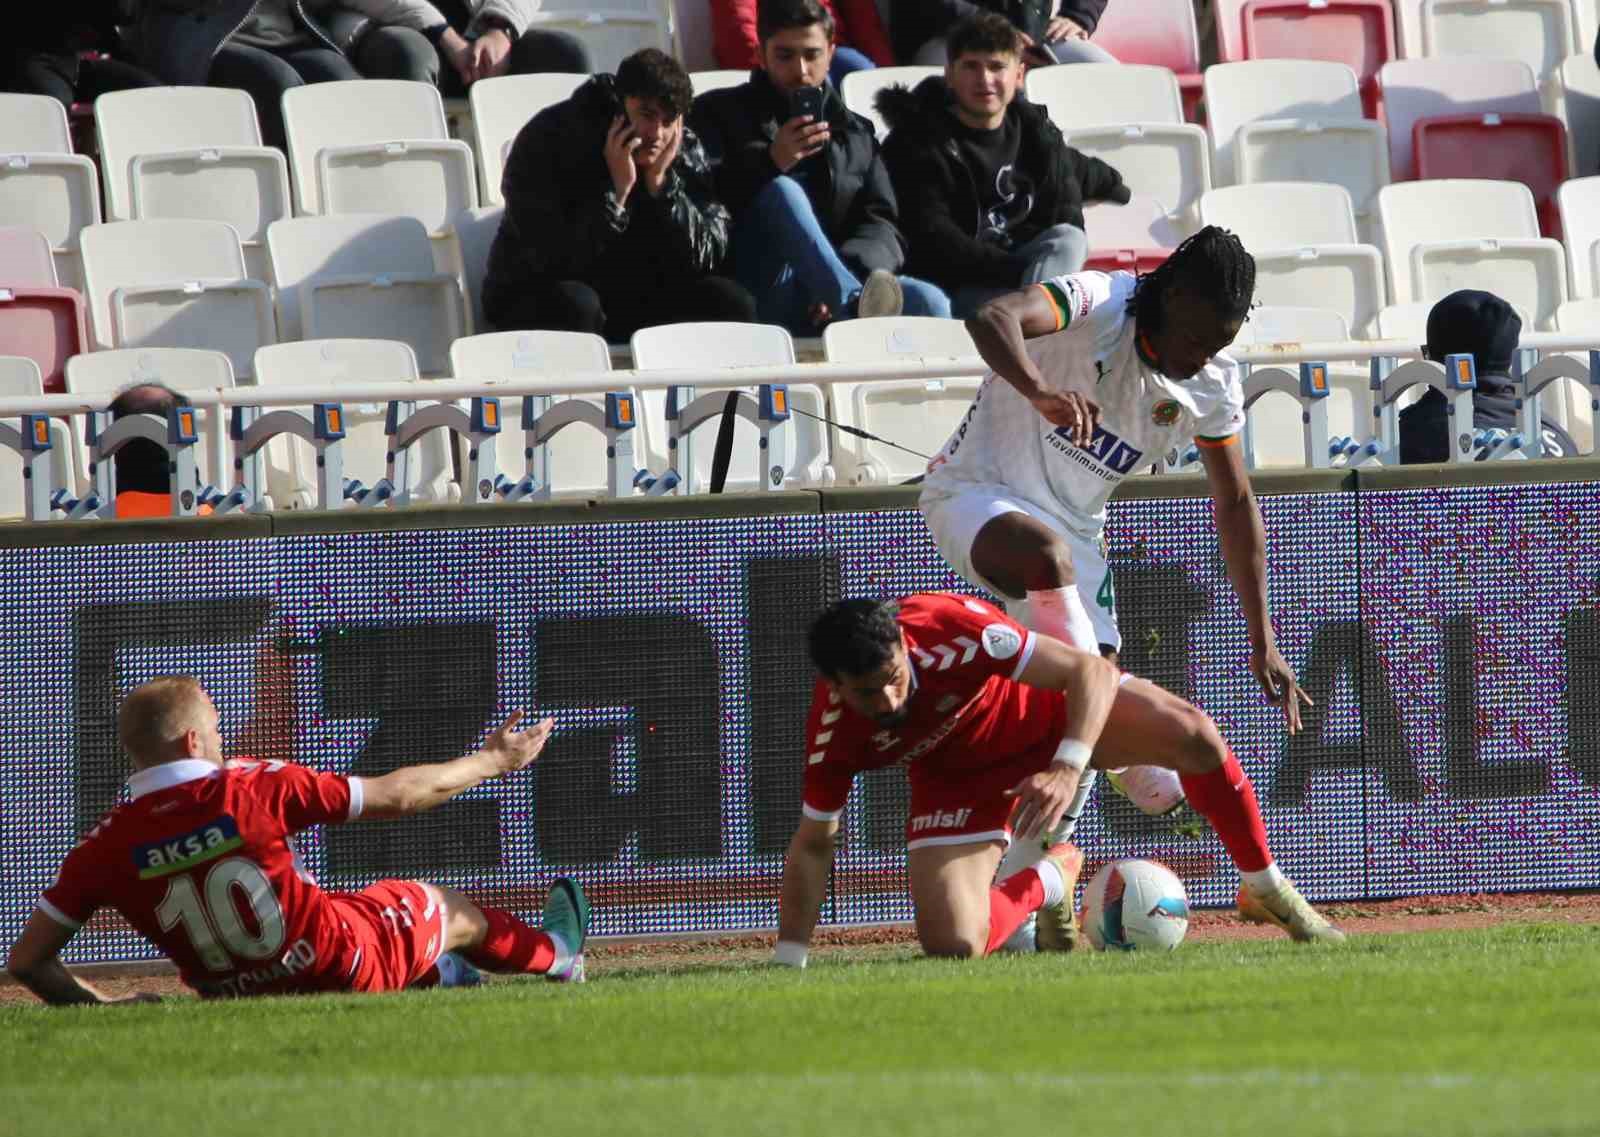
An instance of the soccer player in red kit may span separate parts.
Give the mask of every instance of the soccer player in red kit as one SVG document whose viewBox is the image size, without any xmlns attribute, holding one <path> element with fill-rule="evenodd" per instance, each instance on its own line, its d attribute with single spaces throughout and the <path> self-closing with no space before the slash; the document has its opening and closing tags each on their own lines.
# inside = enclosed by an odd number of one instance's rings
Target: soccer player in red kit
<svg viewBox="0 0 1600 1137">
<path fill-rule="evenodd" d="M 476 904 L 455 890 L 417 881 L 383 880 L 355 893 L 325 892 L 300 862 L 291 835 L 310 826 L 405 816 L 432 808 L 491 778 L 524 768 L 538 757 L 554 724 L 549 719 L 520 731 L 521 712 L 512 713 L 477 752 L 451 761 L 407 767 L 373 779 L 320 773 L 289 763 L 223 759 L 218 713 L 206 691 L 191 677 L 153 679 L 130 693 L 119 708 L 118 733 L 136 768 L 128 782 L 131 800 L 114 808 L 69 853 L 54 884 L 44 892 L 6 963 L 11 974 L 50 1004 L 149 1001 L 149 994 L 110 1000 L 64 967 L 58 955 L 96 908 L 112 907 L 177 965 L 182 980 L 204 998 L 323 991 L 387 991 L 437 982 L 459 955 L 485 970 L 543 974 L 555 981 L 581 981 L 589 908 L 580 886 L 562 877 L 552 884 L 539 930 L 506 912 Z"/>
<path fill-rule="evenodd" d="M 1175 769 L 1194 808 L 1209 820 L 1269 919 L 1298 940 L 1340 941 L 1344 935 L 1311 908 L 1273 862 L 1253 788 L 1209 716 L 1149 681 L 1123 675 L 1109 661 L 1028 629 L 982 600 L 956 594 L 917 594 L 896 602 L 845 599 L 824 611 L 809 631 L 809 652 L 820 675 L 808 721 L 802 818 L 788 850 L 782 886 L 777 962 L 803 966 L 827 884 L 838 827 L 855 774 L 895 763 L 906 767 L 912 795 L 907 830 L 909 874 L 919 940 L 931 955 L 970 956 L 992 953 L 1037 909 L 1040 946 L 1061 951 L 1072 946 L 1072 891 L 1083 859 L 1074 846 L 1056 844 L 1038 864 L 994 883 L 996 870 L 1010 837 L 1029 840 L 1053 829 L 1072 800 L 1084 769 L 1147 763 Z"/>
</svg>

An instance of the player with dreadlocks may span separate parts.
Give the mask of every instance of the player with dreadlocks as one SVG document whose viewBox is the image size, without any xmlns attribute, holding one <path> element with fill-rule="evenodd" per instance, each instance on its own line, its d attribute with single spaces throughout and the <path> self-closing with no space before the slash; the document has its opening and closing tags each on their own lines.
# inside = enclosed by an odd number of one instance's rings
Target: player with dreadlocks
<svg viewBox="0 0 1600 1137">
<path fill-rule="evenodd" d="M 1237 441 L 1245 417 L 1238 365 L 1221 353 L 1237 336 L 1252 304 L 1256 264 L 1235 235 L 1209 225 L 1181 244 L 1159 268 L 1148 274 L 1081 272 L 1009 293 L 987 304 L 967 326 L 990 369 L 965 418 L 929 468 L 919 503 L 942 555 L 968 582 L 1002 596 L 1031 629 L 1115 660 L 1120 641 L 1102 535 L 1107 497 L 1126 476 L 1195 440 L 1209 480 L 1221 550 L 1250 632 L 1252 669 L 1269 697 L 1283 708 L 1291 734 L 1300 728 L 1300 702 L 1310 703 L 1276 646 L 1267 604 L 1263 527 Z M 1185 801 L 1211 821 L 1241 870 L 1240 913 L 1247 919 L 1279 925 L 1300 940 L 1342 938 L 1298 893 L 1266 854 L 1255 794 L 1232 752 L 1221 768 L 1200 777 L 1140 765 L 1111 773 L 1116 784 L 1147 813 L 1170 813 Z M 1096 775 L 1082 766 L 1061 771 L 1077 788 L 1062 828 L 1043 840 L 1013 845 L 1000 869 L 1000 880 L 1027 867 L 1070 832 Z M 1076 933 L 1069 901 L 1040 911 L 1036 930 L 1039 948 L 1068 949 Z M 1157 719 L 1173 713 L 1170 705 L 1152 702 L 1146 712 Z M 1026 950 L 1028 928 L 1010 946 Z"/>
</svg>

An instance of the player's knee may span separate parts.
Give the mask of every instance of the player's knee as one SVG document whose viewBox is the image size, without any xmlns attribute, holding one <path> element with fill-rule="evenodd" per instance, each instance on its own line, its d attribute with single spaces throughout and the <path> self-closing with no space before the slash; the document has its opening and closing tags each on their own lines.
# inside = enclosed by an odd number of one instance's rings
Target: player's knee
<svg viewBox="0 0 1600 1137">
<path fill-rule="evenodd" d="M 930 957 L 953 958 L 971 958 L 983 955 L 986 929 L 964 929 L 950 926 L 938 927 L 919 926 L 918 935 L 924 951 Z"/>
<path fill-rule="evenodd" d="M 1187 773 L 1206 773 L 1223 765 L 1228 749 L 1215 723 L 1208 714 L 1194 706 L 1186 705 L 1178 714 L 1179 719 L 1178 770 Z"/>
<path fill-rule="evenodd" d="M 1024 572 L 1026 586 L 1029 591 L 1069 587 L 1075 583 L 1076 577 L 1071 552 L 1066 544 L 1057 540 L 1052 540 L 1039 547 L 1027 561 Z"/>
</svg>

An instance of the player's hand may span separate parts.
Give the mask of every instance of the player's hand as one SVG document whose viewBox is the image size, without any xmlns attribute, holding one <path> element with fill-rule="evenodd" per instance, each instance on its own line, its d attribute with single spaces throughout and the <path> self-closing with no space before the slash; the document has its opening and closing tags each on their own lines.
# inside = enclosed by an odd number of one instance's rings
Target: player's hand
<svg viewBox="0 0 1600 1137">
<path fill-rule="evenodd" d="M 511 39 L 507 32 L 500 28 L 495 28 L 471 42 L 469 60 L 473 81 L 507 74 L 510 65 Z"/>
<path fill-rule="evenodd" d="M 1047 43 L 1054 43 L 1069 39 L 1088 39 L 1088 32 L 1083 27 L 1071 18 L 1057 15 L 1051 18 L 1048 23 L 1044 33 L 1044 38 Z"/>
<path fill-rule="evenodd" d="M 789 119 L 781 126 L 769 148 L 769 152 L 773 162 L 780 172 L 786 173 L 801 161 L 814 155 L 827 145 L 830 137 L 829 126 L 825 121 L 818 122 L 808 115 L 800 115 Z"/>
<path fill-rule="evenodd" d="M 1030 398 L 1031 404 L 1039 414 L 1054 425 L 1067 428 L 1071 441 L 1077 446 L 1087 446 L 1091 441 L 1101 413 L 1099 405 L 1093 400 L 1077 392 L 1044 391 Z"/>
<path fill-rule="evenodd" d="M 525 768 L 539 756 L 553 730 L 554 720 L 548 717 L 525 730 L 516 729 L 525 716 L 521 710 L 515 710 L 490 736 L 483 748 L 483 752 L 492 758 L 503 774 Z"/>
<path fill-rule="evenodd" d="M 680 150 L 683 134 L 683 120 L 681 116 L 672 126 L 664 129 L 671 133 L 656 158 L 640 169 L 646 191 L 653 197 L 660 195 Z"/>
<path fill-rule="evenodd" d="M 1027 777 L 1005 793 L 1006 797 L 1018 799 L 1012 825 L 1015 838 L 1021 840 L 1036 840 L 1040 835 L 1054 830 L 1074 797 L 1082 774 L 1063 763 L 1052 763 L 1050 768 Z"/>
<path fill-rule="evenodd" d="M 603 152 L 606 163 L 611 175 L 616 196 L 619 202 L 625 203 L 638 178 L 638 171 L 632 155 L 641 143 L 625 116 L 617 115 L 608 133 Z"/>
<path fill-rule="evenodd" d="M 1275 645 L 1257 646 L 1252 651 L 1250 666 L 1271 702 L 1283 707 L 1289 734 L 1297 734 L 1301 728 L 1301 705 L 1314 706 L 1314 701 L 1299 685 L 1293 669 L 1278 651 Z"/>
</svg>

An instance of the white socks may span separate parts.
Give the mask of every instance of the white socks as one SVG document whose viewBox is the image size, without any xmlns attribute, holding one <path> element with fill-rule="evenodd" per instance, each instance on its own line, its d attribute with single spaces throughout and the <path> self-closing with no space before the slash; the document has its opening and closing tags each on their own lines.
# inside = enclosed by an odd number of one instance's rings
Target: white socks
<svg viewBox="0 0 1600 1137">
<path fill-rule="evenodd" d="M 1049 907 L 1061 904 L 1065 898 L 1065 882 L 1058 867 L 1053 861 L 1041 860 L 1033 867 L 1038 874 L 1044 887 L 1045 898 L 1041 907 Z"/>
<path fill-rule="evenodd" d="M 1029 591 L 1026 598 L 1029 608 L 1027 625 L 1035 631 L 1049 635 L 1081 650 L 1099 655 L 1098 637 L 1076 587 L 1072 585 L 1064 588 Z"/>
<path fill-rule="evenodd" d="M 1252 894 L 1259 897 L 1278 890 L 1286 883 L 1286 879 L 1274 861 L 1263 870 L 1246 872 L 1241 871 L 1241 879 Z"/>
</svg>

